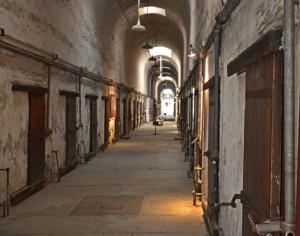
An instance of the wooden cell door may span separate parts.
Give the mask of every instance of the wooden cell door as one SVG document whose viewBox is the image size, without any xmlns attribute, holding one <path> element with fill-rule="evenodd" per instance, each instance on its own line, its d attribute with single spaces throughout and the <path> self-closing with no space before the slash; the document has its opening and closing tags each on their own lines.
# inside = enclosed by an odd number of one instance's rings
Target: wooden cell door
<svg viewBox="0 0 300 236">
<path fill-rule="evenodd" d="M 243 206 L 243 236 L 248 236 L 257 235 L 252 232 L 252 228 L 249 218 L 252 218 L 255 223 L 260 223 L 266 220 L 278 220 L 281 215 L 281 169 L 282 109 L 282 56 L 280 52 L 272 52 L 258 59 L 250 64 L 246 68 L 246 83 L 245 122 L 244 163 L 243 192 L 245 203 Z"/>
<path fill-rule="evenodd" d="M 74 96 L 66 96 L 66 166 L 76 164 L 77 161 L 76 156 L 76 105 L 76 97 Z"/>
<path fill-rule="evenodd" d="M 29 119 L 28 142 L 28 179 L 27 184 L 31 185 L 43 179 L 45 174 L 45 97 L 44 93 L 29 93 Z"/>
<path fill-rule="evenodd" d="M 96 152 L 97 148 L 97 128 L 98 124 L 97 119 L 97 99 L 93 98 L 91 98 L 90 101 L 90 152 Z"/>
</svg>

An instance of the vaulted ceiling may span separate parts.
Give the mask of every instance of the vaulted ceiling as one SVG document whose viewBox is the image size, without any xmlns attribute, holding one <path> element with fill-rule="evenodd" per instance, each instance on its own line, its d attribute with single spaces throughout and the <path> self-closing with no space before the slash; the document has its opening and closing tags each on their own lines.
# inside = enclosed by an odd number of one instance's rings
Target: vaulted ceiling
<svg viewBox="0 0 300 236">
<path fill-rule="evenodd" d="M 114 28 L 118 31 L 117 35 L 123 37 L 124 55 L 124 64 L 125 76 L 133 86 L 140 87 L 147 93 L 153 96 L 155 94 L 154 87 L 160 88 L 163 86 L 157 86 L 156 83 L 160 84 L 164 81 L 157 79 L 159 73 L 155 73 L 154 62 L 148 61 L 149 56 L 149 51 L 141 48 L 147 42 L 153 46 L 163 46 L 172 50 L 173 54 L 171 58 L 166 58 L 163 62 L 163 66 L 168 67 L 163 70 L 168 76 L 172 78 L 175 88 L 180 86 L 182 80 L 186 74 L 186 68 L 182 65 L 186 65 L 186 61 L 187 45 L 189 45 L 190 15 L 190 0 L 141 0 L 141 7 L 152 6 L 166 9 L 166 17 L 156 14 L 147 14 L 140 17 L 141 24 L 146 27 L 146 31 L 140 32 L 133 31 L 131 27 L 137 23 L 138 16 L 137 12 L 138 0 L 107 0 L 102 11 L 101 16 L 102 20 L 106 20 L 106 28 Z M 124 20 L 118 23 L 113 19 L 121 18 Z M 120 14 L 117 18 L 114 14 Z"/>
</svg>

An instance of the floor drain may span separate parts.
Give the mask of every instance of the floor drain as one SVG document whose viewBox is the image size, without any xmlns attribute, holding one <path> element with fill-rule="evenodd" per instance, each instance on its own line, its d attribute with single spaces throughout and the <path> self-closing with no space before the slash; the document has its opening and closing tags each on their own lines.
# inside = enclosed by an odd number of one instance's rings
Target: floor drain
<svg viewBox="0 0 300 236">
<path fill-rule="evenodd" d="M 136 215 L 139 213 L 141 205 L 143 200 L 143 196 L 85 196 L 81 201 L 73 210 L 70 214 L 73 215 Z"/>
</svg>

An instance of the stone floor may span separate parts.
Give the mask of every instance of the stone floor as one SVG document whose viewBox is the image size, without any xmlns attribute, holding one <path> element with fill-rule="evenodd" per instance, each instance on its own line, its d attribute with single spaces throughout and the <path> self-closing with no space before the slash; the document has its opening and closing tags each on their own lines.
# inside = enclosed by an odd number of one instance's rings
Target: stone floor
<svg viewBox="0 0 300 236">
<path fill-rule="evenodd" d="M 131 139 L 121 139 L 115 144 L 106 149 L 104 153 L 100 153 L 86 165 L 79 165 L 77 169 L 62 178 L 60 183 L 53 183 L 16 206 L 11 208 L 10 217 L 0 218 L 0 236 L 19 235 L 70 235 L 75 236 L 79 235 L 136 236 L 207 236 L 202 214 L 202 208 L 193 206 L 191 193 L 192 189 L 192 180 L 187 178 L 186 172 L 189 166 L 184 161 L 184 157 L 178 140 L 175 140 L 177 133 L 174 122 L 164 122 L 164 126 L 157 127 L 157 135 L 154 135 L 154 127 L 149 123 L 144 125 L 131 134 Z"/>
</svg>

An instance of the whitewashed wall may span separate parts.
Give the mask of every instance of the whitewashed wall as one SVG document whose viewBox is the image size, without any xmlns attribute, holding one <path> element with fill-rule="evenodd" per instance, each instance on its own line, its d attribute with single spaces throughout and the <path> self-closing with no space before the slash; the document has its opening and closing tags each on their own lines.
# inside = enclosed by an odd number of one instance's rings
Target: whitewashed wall
<svg viewBox="0 0 300 236">
<path fill-rule="evenodd" d="M 243 188 L 243 160 L 244 138 L 244 107 L 245 75 L 235 76 L 227 77 L 227 64 L 234 59 L 249 46 L 271 29 L 275 29 L 282 28 L 283 16 L 283 0 L 268 1 L 258 0 L 260 1 L 242 0 L 227 23 L 222 27 L 221 46 L 221 63 L 220 67 L 221 83 L 221 100 L 220 135 L 220 180 L 219 184 L 220 198 L 220 202 L 226 202 L 230 201 L 234 194 L 240 192 Z M 215 0 L 210 1 L 206 0 L 197 1 L 191 0 L 192 23 L 191 27 L 190 36 L 195 41 L 197 45 L 201 45 L 201 42 L 206 40 L 215 22 L 215 18 L 217 14 L 222 8 L 221 1 Z M 237 209 L 222 208 L 220 212 L 220 227 L 222 228 L 221 235 L 242 235 L 241 231 L 242 227 L 242 209 L 239 205 Z M 213 61 L 211 59 L 206 69 L 206 73 L 210 75 Z M 207 134 L 206 132 L 204 143 L 204 149 L 207 145 Z M 207 189 L 204 183 L 204 191 Z M 299 48 L 298 49 L 298 55 L 300 55 Z M 300 72 L 297 68 L 298 76 Z M 299 38 L 299 32 L 297 37 Z"/>
<path fill-rule="evenodd" d="M 65 1 L 49 0 L 42 1 L 38 0 L 27 1 L 23 0 L 0 0 L 0 12 L 1 18 L 0 27 L 5 29 L 5 36 L 0 39 L 49 58 L 53 53 L 58 54 L 59 59 L 75 65 L 84 67 L 89 71 L 102 75 L 117 82 L 124 73 L 123 50 L 117 50 L 123 48 L 122 27 L 128 26 L 122 23 L 126 20 L 122 14 L 120 18 L 112 20 L 117 14 L 111 15 L 111 21 L 105 21 L 106 7 L 112 1 L 92 1 L 69 0 Z M 46 69 L 43 64 L 13 53 L 1 49 L 0 56 L 0 122 L 1 126 L 0 139 L 0 168 L 11 167 L 11 189 L 12 193 L 26 186 L 27 180 L 27 149 L 29 112 L 28 107 L 28 93 L 11 91 L 12 84 L 18 84 L 42 87 L 47 87 L 47 78 Z M 59 95 L 59 90 L 78 92 L 75 76 L 52 67 L 51 73 L 50 106 L 50 118 L 49 123 L 52 134 L 46 138 L 46 150 L 45 157 L 47 178 L 51 172 L 56 170 L 52 150 L 58 150 L 59 165 L 63 166 L 65 162 L 65 128 L 66 97 Z M 102 136 L 102 143 L 104 135 L 102 126 L 104 110 L 101 105 L 101 95 L 107 96 L 106 86 L 92 82 L 82 78 L 81 111 L 82 128 L 79 123 L 79 98 L 77 98 L 77 145 L 84 141 L 85 149 L 89 151 L 90 99 L 85 98 L 86 93 L 99 96 L 97 101 L 98 139 Z M 0 185 L 0 202 L 3 201 L 5 181 L 1 172 Z M 79 155 L 83 155 L 82 146 L 79 150 Z M 111 131 L 114 135 L 114 126 Z M 120 11 L 118 6 L 115 11 Z M 104 20 L 98 16 L 103 16 Z"/>
</svg>

